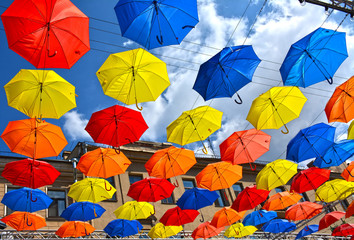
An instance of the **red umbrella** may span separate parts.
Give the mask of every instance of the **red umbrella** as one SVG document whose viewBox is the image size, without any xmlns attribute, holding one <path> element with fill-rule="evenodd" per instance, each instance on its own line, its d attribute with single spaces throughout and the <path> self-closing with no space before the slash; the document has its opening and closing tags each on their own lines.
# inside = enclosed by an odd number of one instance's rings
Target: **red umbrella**
<svg viewBox="0 0 354 240">
<path fill-rule="evenodd" d="M 211 224 L 208 220 L 207 222 L 201 224 L 193 231 L 192 236 L 193 239 L 197 239 L 201 238 L 205 239 L 213 237 L 219 234 L 224 228 L 224 227 L 217 228 L 212 225 Z"/>
<path fill-rule="evenodd" d="M 311 202 L 306 201 L 304 202 L 298 203 L 288 208 L 285 213 L 285 218 L 294 221 L 309 219 L 322 212 L 323 206 L 319 204 Z"/>
<path fill-rule="evenodd" d="M 140 112 L 124 107 L 116 105 L 113 106 L 94 113 L 93 113 L 85 129 L 91 136 L 96 143 L 101 143 L 117 147 L 130 143 L 137 141 L 141 136 L 148 128 L 148 127 L 142 116 Z"/>
<path fill-rule="evenodd" d="M 319 225 L 319 231 L 328 227 L 332 224 L 336 222 L 340 219 L 345 216 L 345 212 L 338 211 L 334 211 L 327 214 L 320 220 Z"/>
<path fill-rule="evenodd" d="M 180 226 L 194 221 L 195 219 L 199 214 L 200 213 L 196 210 L 188 210 L 190 209 L 183 210 L 177 206 L 171 209 L 167 210 L 163 216 L 161 217 L 160 222 L 164 224 L 166 226 Z"/>
<path fill-rule="evenodd" d="M 291 187 L 291 191 L 294 191 L 298 193 L 302 193 L 311 190 L 316 189 L 320 186 L 325 182 L 329 180 L 330 173 L 331 171 L 327 169 L 323 169 L 315 167 L 310 168 L 302 171 L 295 175 L 292 182 Z"/>
<path fill-rule="evenodd" d="M 32 188 L 38 188 L 47 185 L 52 185 L 56 179 L 60 174 L 56 169 L 47 162 L 29 159 L 25 159 L 23 160 L 11 162 L 6 164 L 4 169 L 1 175 L 13 184 L 15 185 L 27 187 Z"/>
<path fill-rule="evenodd" d="M 242 191 L 239 193 L 237 197 L 233 203 L 231 207 L 232 208 L 239 212 L 252 209 L 256 207 L 259 204 L 265 201 L 269 195 L 270 191 L 265 190 L 261 189 L 257 189 L 256 185 L 252 185 L 247 187 Z"/>
<path fill-rule="evenodd" d="M 9 48 L 16 52 L 27 60 L 37 68 L 69 68 L 90 49 L 89 34 L 89 18 L 85 15 L 74 5 L 68 0 L 15 0 L 1 16 L 7 37 Z"/>
<path fill-rule="evenodd" d="M 354 235 L 354 224 L 345 224 L 341 225 L 334 229 L 332 233 L 332 236 L 345 236 Z"/>
<path fill-rule="evenodd" d="M 139 201 L 150 202 L 154 202 L 170 197 L 172 193 L 175 188 L 175 186 L 168 181 L 169 180 L 158 178 L 146 178 L 144 179 L 136 182 L 131 185 L 130 187 L 127 195 L 133 198 L 134 200 Z"/>
<path fill-rule="evenodd" d="M 350 205 L 348 207 L 346 211 L 346 213 L 345 217 L 348 218 L 352 216 L 353 214 L 354 216 L 354 201 L 352 201 Z"/>
</svg>

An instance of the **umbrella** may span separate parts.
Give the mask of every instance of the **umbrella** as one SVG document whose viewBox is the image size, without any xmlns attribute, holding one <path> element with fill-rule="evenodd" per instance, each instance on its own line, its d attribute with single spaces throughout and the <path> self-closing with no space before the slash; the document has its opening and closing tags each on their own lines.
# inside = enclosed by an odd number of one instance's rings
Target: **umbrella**
<svg viewBox="0 0 354 240">
<path fill-rule="evenodd" d="M 338 166 L 344 162 L 346 160 L 354 155 L 354 140 L 342 140 L 342 141 L 335 143 L 334 143 L 327 149 L 323 155 L 324 156 L 318 157 L 316 158 L 313 164 L 316 166 L 321 168 L 333 166 Z"/>
<path fill-rule="evenodd" d="M 298 221 L 312 218 L 322 212 L 323 206 L 319 204 L 306 201 L 304 201 L 291 206 L 286 210 L 285 214 L 285 218 L 289 220 L 296 221 Z"/>
<path fill-rule="evenodd" d="M 93 219 L 101 217 L 102 215 L 106 210 L 98 204 L 97 204 L 90 202 L 84 201 L 82 202 L 76 202 L 72 204 L 65 209 L 60 216 L 61 217 L 69 221 L 89 221 Z"/>
<path fill-rule="evenodd" d="M 244 45 L 242 46 L 226 47 L 217 54 L 201 65 L 195 82 L 193 88 L 196 91 L 203 97 L 205 101 L 215 98 L 231 97 L 236 93 L 240 101 L 235 100 L 236 103 L 240 104 L 243 102 L 237 92 L 239 90 L 250 82 L 257 67 L 261 61 L 257 56 L 251 45 Z"/>
<path fill-rule="evenodd" d="M 333 230 L 332 235 L 333 236 L 345 236 L 354 235 L 354 224 L 347 224 L 349 223 L 345 224 L 339 226 Z"/>
<path fill-rule="evenodd" d="M 316 191 L 316 201 L 323 201 L 328 203 L 331 202 L 338 200 L 342 200 L 346 198 L 354 193 L 354 183 L 345 181 L 346 180 L 338 179 L 333 179 L 335 180 L 328 181 L 319 187 Z"/>
<path fill-rule="evenodd" d="M 332 96 L 327 103 L 325 110 L 326 115 L 329 122 L 342 122 L 347 123 L 354 118 L 354 106 L 353 102 L 354 98 L 353 99 L 354 93 L 354 75 L 351 78 L 337 87 L 336 88 Z"/>
<path fill-rule="evenodd" d="M 257 129 L 278 129 L 284 125 L 286 132 L 282 131 L 286 135 L 289 131 L 286 124 L 299 116 L 303 106 L 307 100 L 307 99 L 301 92 L 297 87 L 274 87 L 262 94 L 253 101 L 247 117 L 247 120 Z"/>
<path fill-rule="evenodd" d="M 341 175 L 346 181 L 348 181 L 353 182 L 354 180 L 354 161 L 350 163 L 348 167 L 344 170 L 343 171 Z"/>
<path fill-rule="evenodd" d="M 97 112 L 93 113 L 85 129 L 90 135 L 96 143 L 101 143 L 113 146 L 118 148 L 123 145 L 137 141 L 141 136 L 148 128 L 146 123 L 140 112 L 124 107 L 115 105 L 108 108 L 101 110 Z"/>
<path fill-rule="evenodd" d="M 57 178 L 61 173 L 48 163 L 43 161 L 29 159 L 24 159 L 22 160 L 7 163 L 1 175 L 9 181 L 14 185 L 22 186 L 32 188 L 37 188 L 48 185 L 52 185 Z"/>
<path fill-rule="evenodd" d="M 69 222 L 64 222 L 55 233 L 57 235 L 62 238 L 66 238 L 71 237 L 76 238 L 89 235 L 96 230 L 93 226 L 88 223 L 79 221 L 67 221 Z"/>
<path fill-rule="evenodd" d="M 122 35 L 140 44 L 148 49 L 177 44 L 180 44 L 184 38 L 199 21 L 197 9 L 197 0 L 182 0 L 178 1 L 168 0 L 153 0 L 134 2 L 127 0 L 120 0 L 115 7 L 115 11 L 117 16 Z"/>
<path fill-rule="evenodd" d="M 262 189 L 257 189 L 257 185 L 253 185 L 247 187 L 238 194 L 236 198 L 231 207 L 232 208 L 239 212 L 242 211 L 249 210 L 254 208 L 258 205 L 265 201 L 268 197 L 270 191 L 269 191 Z"/>
<path fill-rule="evenodd" d="M 20 120 L 14 121 L 10 121 L 1 136 L 1 137 L 5 142 L 12 152 L 28 156 L 35 159 L 56 156 L 60 155 L 59 154 L 67 144 L 65 137 L 60 127 L 54 125 L 43 121 L 39 122 L 35 119 L 30 119 Z"/>
<path fill-rule="evenodd" d="M 257 189 L 264 189 L 269 191 L 279 186 L 285 185 L 297 172 L 297 164 L 286 160 L 280 159 L 274 161 L 269 163 L 257 174 L 256 181 Z"/>
<path fill-rule="evenodd" d="M 214 163 L 210 163 L 200 172 L 196 175 L 197 186 L 203 188 L 208 189 L 211 191 L 228 188 L 232 186 L 235 183 L 242 178 L 242 167 L 238 165 L 233 165 L 227 162 L 218 162 Z"/>
<path fill-rule="evenodd" d="M 331 171 L 327 169 L 322 169 L 315 167 L 311 167 L 311 168 L 300 171 L 299 173 L 295 175 L 292 181 L 291 187 L 290 191 L 294 191 L 298 193 L 302 193 L 307 191 L 316 189 L 324 183 L 329 180 L 330 174 Z"/>
<path fill-rule="evenodd" d="M 165 179 L 155 178 L 146 178 L 144 179 L 136 182 L 132 184 L 131 185 L 127 194 L 130 197 L 139 202 L 143 201 L 144 202 L 156 202 L 163 199 L 168 198 L 172 195 L 172 193 L 175 188 L 175 186 Z"/>
<path fill-rule="evenodd" d="M 118 152 L 113 149 L 109 148 L 98 148 L 94 150 L 86 153 L 81 157 L 79 162 L 76 168 L 78 169 L 87 176 L 98 177 L 105 178 L 106 179 L 113 176 L 124 173 L 129 166 L 130 166 L 131 162 L 122 152 Z"/>
<path fill-rule="evenodd" d="M 280 69 L 280 70 L 284 85 L 307 87 L 313 84 L 326 80 L 331 84 L 333 83 L 333 76 L 341 64 L 348 56 L 345 37 L 345 33 L 322 28 L 318 28 L 318 29 L 309 34 L 292 45 Z"/>
<path fill-rule="evenodd" d="M 221 127 L 222 115 L 223 113 L 209 106 L 201 106 L 194 109 L 187 111 L 183 112 L 181 116 L 180 116 L 167 127 L 167 141 L 181 145 L 186 145 L 186 144 L 198 141 L 202 141 L 204 140 Z M 207 153 L 207 150 L 203 143 L 204 148 L 202 152 Z"/>
<path fill-rule="evenodd" d="M 271 136 L 259 130 L 253 129 L 248 130 L 235 132 L 231 135 L 219 145 L 220 148 L 221 160 L 235 164 L 249 163 L 252 168 L 250 163 L 256 160 L 266 152 L 269 150 Z"/>
<path fill-rule="evenodd" d="M 274 219 L 270 221 L 263 226 L 262 229 L 264 232 L 277 233 L 290 232 L 296 230 L 296 224 L 283 219 Z"/>
<path fill-rule="evenodd" d="M 16 52 L 27 60 L 37 68 L 70 68 L 90 49 L 89 34 L 89 18 L 68 0 L 63 0 L 59 1 L 53 0 L 40 1 L 24 0 L 15 0 L 6 10 L 1 16 L 4 27 L 7 37 L 9 48 Z"/>
<path fill-rule="evenodd" d="M 115 216 L 119 219 L 133 220 L 138 219 L 145 219 L 149 217 L 151 215 L 155 213 L 154 206 L 146 202 L 128 201 L 114 211 Z"/>
<path fill-rule="evenodd" d="M 302 197 L 302 196 L 298 194 L 299 193 L 284 191 L 286 192 L 280 192 L 273 195 L 266 201 L 263 207 L 263 209 L 268 210 L 266 211 L 275 210 L 280 210 L 292 205 L 296 204 Z"/>
<path fill-rule="evenodd" d="M 256 231 L 259 230 L 254 226 L 245 226 L 241 223 L 237 223 L 232 225 L 225 231 L 224 235 L 229 238 L 233 237 L 237 238 L 241 238 L 246 236 L 251 235 Z"/>
<path fill-rule="evenodd" d="M 319 226 L 318 231 L 319 231 L 328 227 L 339 220 L 340 219 L 345 216 L 345 212 L 335 211 L 334 211 L 327 214 L 322 218 L 321 218 L 319 222 Z"/>
<path fill-rule="evenodd" d="M 348 129 L 348 134 L 347 139 L 354 139 L 354 126 L 353 128 L 354 124 L 354 121 L 352 121 L 349 126 Z"/>
<path fill-rule="evenodd" d="M 176 204 L 183 210 L 188 209 L 192 209 L 197 210 L 211 205 L 218 199 L 219 195 L 214 191 L 210 191 L 207 189 L 202 188 L 198 188 L 194 187 L 196 188 L 189 189 L 183 193 L 183 194 L 178 200 Z"/>
<path fill-rule="evenodd" d="M 213 237 L 219 234 L 224 228 L 224 227 L 217 228 L 212 225 L 211 224 L 208 220 L 207 222 L 200 224 L 192 233 L 192 238 L 195 239 L 199 239 L 201 238 L 205 239 Z"/>
<path fill-rule="evenodd" d="M 311 234 L 319 231 L 319 225 L 315 224 L 311 225 L 309 225 L 304 227 L 297 235 L 295 239 L 299 239 L 305 237 L 303 236 L 307 236 Z"/>
<path fill-rule="evenodd" d="M 135 220 L 115 219 L 108 223 L 108 225 L 103 229 L 109 236 L 114 237 L 114 236 L 125 237 L 137 234 L 143 227 L 139 221 Z"/>
<path fill-rule="evenodd" d="M 248 225 L 254 226 L 266 223 L 275 218 L 277 218 L 277 212 L 273 211 L 261 210 L 257 210 L 259 211 L 254 211 L 246 216 L 243 221 L 242 223 L 246 226 L 250 226 Z"/>
<path fill-rule="evenodd" d="M 153 239 L 160 238 L 168 238 L 175 235 L 184 229 L 183 228 L 182 226 L 165 226 L 161 223 L 157 223 L 154 227 L 152 227 L 148 234 L 149 237 Z"/>
<path fill-rule="evenodd" d="M 240 220 L 245 215 L 246 211 L 241 212 L 237 212 L 237 211 L 229 207 L 223 207 L 223 208 L 215 213 L 210 224 L 217 228 L 223 227 L 231 225 L 236 222 Z"/>
<path fill-rule="evenodd" d="M 142 102 L 155 101 L 170 84 L 167 71 L 166 64 L 156 57 L 143 49 L 142 48 L 131 50 L 110 55 L 97 72 L 96 74 L 99 80 L 105 94 L 128 105 L 135 104 L 138 109 L 141 110 L 137 104 Z"/>
<path fill-rule="evenodd" d="M 35 213 L 22 212 L 16 211 L 2 218 L 1 221 L 10 226 L 18 231 L 27 230 L 36 230 L 40 228 L 45 227 L 46 225 L 45 219 L 41 216 Z"/>
<path fill-rule="evenodd" d="M 17 189 L 7 192 L 3 197 L 1 202 L 12 210 L 17 211 L 34 212 L 45 209 L 49 207 L 53 201 L 48 195 L 41 190 L 37 189 L 32 189 L 24 187 L 26 188 Z"/>
<path fill-rule="evenodd" d="M 194 221 L 195 219 L 199 214 L 200 213 L 196 210 L 188 210 L 190 209 L 183 210 L 177 206 L 166 211 L 162 217 L 160 218 L 160 222 L 164 224 L 166 226 L 180 226 Z"/>
<path fill-rule="evenodd" d="M 321 157 L 330 146 L 334 143 L 335 127 L 333 127 L 324 123 L 319 123 L 304 129 L 300 130 L 298 134 L 290 141 L 287 147 L 287 154 L 286 158 L 294 161 L 299 163 L 308 159 L 316 157 Z"/>
<path fill-rule="evenodd" d="M 345 217 L 348 218 L 352 216 L 353 214 L 354 216 L 354 201 L 352 201 L 352 202 L 348 207 L 346 210 L 346 214 Z"/>
<path fill-rule="evenodd" d="M 113 194 L 117 191 L 116 190 L 109 182 L 104 179 L 94 178 L 86 178 L 84 179 L 79 181 L 71 185 L 68 195 L 70 197 L 77 201 L 89 201 L 95 203 L 112 198 Z"/>
</svg>

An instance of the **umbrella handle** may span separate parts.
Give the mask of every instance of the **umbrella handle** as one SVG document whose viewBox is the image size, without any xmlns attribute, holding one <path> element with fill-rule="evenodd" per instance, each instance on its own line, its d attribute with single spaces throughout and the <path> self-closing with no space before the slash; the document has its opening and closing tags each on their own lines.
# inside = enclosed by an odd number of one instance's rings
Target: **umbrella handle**
<svg viewBox="0 0 354 240">
<path fill-rule="evenodd" d="M 27 226 L 32 226 L 33 225 L 32 221 L 31 224 L 29 224 L 29 220 L 27 216 L 26 222 Z"/>
<path fill-rule="evenodd" d="M 249 162 L 250 167 L 252 171 L 255 171 L 257 167 L 254 163 L 253 167 L 254 166 L 253 168 L 251 162 Z"/>
<path fill-rule="evenodd" d="M 309 231 L 310 230 L 308 226 L 307 225 L 304 229 L 305 231 Z"/>
<path fill-rule="evenodd" d="M 31 202 L 35 202 L 39 199 L 36 198 L 34 201 L 32 197 L 32 192 L 31 190 L 30 198 Z"/>
<path fill-rule="evenodd" d="M 37 119 L 39 118 L 36 118 L 34 119 L 38 122 L 36 123 L 41 123 L 42 121 L 42 116 L 41 118 Z"/>
<path fill-rule="evenodd" d="M 47 49 L 47 56 L 50 58 L 54 57 L 55 55 L 56 57 L 57 51 L 56 51 L 52 54 L 50 54 L 49 49 Z"/>
<path fill-rule="evenodd" d="M 333 83 L 333 78 L 331 76 L 330 79 L 326 79 L 329 84 L 332 85 Z"/>
<path fill-rule="evenodd" d="M 200 222 L 204 222 L 205 220 L 203 214 L 201 214 L 201 217 Z"/>
<path fill-rule="evenodd" d="M 322 160 L 327 164 L 331 164 L 332 162 L 331 158 L 330 160 L 329 158 L 329 162 L 326 162 L 324 158 L 322 156 Z"/>
<path fill-rule="evenodd" d="M 120 146 L 118 148 L 114 148 L 115 152 L 118 154 L 120 154 L 121 153 Z"/>
<path fill-rule="evenodd" d="M 136 108 L 140 111 L 144 110 L 143 109 L 143 107 L 139 107 L 137 101 L 136 103 Z"/>
<path fill-rule="evenodd" d="M 227 195 L 226 196 L 226 191 L 222 192 L 224 193 L 225 199 L 227 202 L 229 201 Z"/>
<path fill-rule="evenodd" d="M 204 145 L 203 143 L 203 147 L 202 151 L 204 154 L 208 154 L 208 150 L 207 149 Z"/>
<path fill-rule="evenodd" d="M 285 133 L 282 129 L 281 132 L 284 134 L 288 134 L 289 133 L 289 129 L 287 127 L 285 123 L 284 126 L 286 130 L 286 131 Z"/>
<path fill-rule="evenodd" d="M 236 99 L 234 99 L 235 103 L 240 104 L 244 103 L 243 102 L 241 98 L 237 92 L 236 93 L 239 100 L 238 102 Z"/>
<path fill-rule="evenodd" d="M 189 28 L 196 28 L 194 26 L 190 25 L 186 25 L 182 27 L 182 29 Z"/>
<path fill-rule="evenodd" d="M 106 181 L 105 182 L 105 190 L 107 191 L 111 191 L 112 189 L 112 188 L 111 186 L 108 190 L 107 188 Z"/>
<path fill-rule="evenodd" d="M 163 45 L 163 37 L 161 34 L 160 36 L 156 36 L 157 41 L 161 44 L 159 45 Z"/>
<path fill-rule="evenodd" d="M 176 178 L 176 183 L 173 183 L 173 184 L 175 187 L 179 187 L 179 183 L 177 179 Z"/>
<path fill-rule="evenodd" d="M 39 161 L 37 165 L 33 164 L 35 163 L 32 164 L 34 168 L 35 167 L 39 167 L 41 164 Z M 34 161 L 33 160 L 33 162 L 34 162 Z"/>
</svg>

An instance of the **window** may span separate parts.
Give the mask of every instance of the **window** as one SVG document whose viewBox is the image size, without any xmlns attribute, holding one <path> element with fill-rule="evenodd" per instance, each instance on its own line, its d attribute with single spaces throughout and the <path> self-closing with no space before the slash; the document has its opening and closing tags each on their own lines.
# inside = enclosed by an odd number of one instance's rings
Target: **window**
<svg viewBox="0 0 354 240">
<path fill-rule="evenodd" d="M 162 199 L 161 202 L 163 204 L 174 204 L 175 202 L 174 201 L 174 197 L 172 192 L 171 196 L 165 199 Z M 172 182 L 170 180 L 167 181 Z"/>
<path fill-rule="evenodd" d="M 51 205 L 49 206 L 48 211 L 48 217 L 59 217 L 66 207 L 66 191 L 64 190 L 58 190 L 48 189 L 47 194 L 53 201 Z"/>
<path fill-rule="evenodd" d="M 114 182 L 114 177 L 110 177 L 106 179 L 114 188 L 116 188 L 115 181 Z M 116 203 L 117 199 L 116 192 L 111 196 L 113 197 L 104 201 L 115 201 Z"/>
<path fill-rule="evenodd" d="M 284 192 L 286 190 L 282 187 L 277 187 L 274 189 L 276 193 Z"/>
<path fill-rule="evenodd" d="M 306 193 L 305 192 L 303 193 L 298 194 L 302 196 L 302 197 L 299 202 L 302 202 L 309 201 L 309 199 Z"/>
<path fill-rule="evenodd" d="M 18 187 L 12 186 L 7 186 L 7 192 L 9 192 L 13 190 L 20 189 Z M 10 215 L 11 213 L 16 212 L 10 209 L 10 208 L 6 206 L 6 215 Z"/>
<path fill-rule="evenodd" d="M 220 189 L 222 190 L 216 190 L 215 192 L 219 195 L 218 199 L 214 202 L 216 207 L 221 207 L 230 206 L 229 202 L 226 196 L 226 193 L 224 189 Z"/>
<path fill-rule="evenodd" d="M 232 187 L 235 194 L 235 197 L 237 197 L 239 193 L 243 190 L 243 186 L 242 183 L 237 183 L 232 186 Z"/>
<path fill-rule="evenodd" d="M 182 180 L 183 182 L 183 186 L 184 184 L 185 191 L 193 188 L 196 187 L 194 180 L 188 179 L 184 179 Z"/>
<path fill-rule="evenodd" d="M 340 203 L 344 211 L 345 210 L 346 211 L 349 206 L 349 204 L 347 200 L 341 200 Z"/>
<path fill-rule="evenodd" d="M 131 185 L 132 184 L 143 179 L 142 175 L 129 175 L 129 180 Z"/>
</svg>

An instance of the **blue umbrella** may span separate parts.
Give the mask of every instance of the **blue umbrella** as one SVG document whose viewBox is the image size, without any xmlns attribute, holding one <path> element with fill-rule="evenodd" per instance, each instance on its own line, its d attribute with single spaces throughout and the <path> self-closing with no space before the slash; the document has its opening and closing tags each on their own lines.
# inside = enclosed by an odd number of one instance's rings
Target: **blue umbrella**
<svg viewBox="0 0 354 240">
<path fill-rule="evenodd" d="M 117 219 L 108 223 L 108 224 L 104 229 L 104 230 L 108 235 L 112 237 L 117 236 L 124 237 L 137 234 L 143 227 L 140 223 L 140 222 L 136 220 L 131 220 Z"/>
<path fill-rule="evenodd" d="M 310 127 L 300 130 L 298 134 L 290 141 L 287 147 L 287 159 L 292 160 L 299 163 L 306 160 L 311 158 L 323 156 L 326 150 L 334 143 L 335 127 L 330 126 L 324 123 L 319 123 Z"/>
<path fill-rule="evenodd" d="M 262 229 L 264 232 L 277 233 L 287 232 L 294 231 L 296 228 L 296 224 L 283 219 L 273 219 L 262 227 Z"/>
<path fill-rule="evenodd" d="M 204 207 L 211 205 L 218 199 L 219 195 L 214 191 L 210 191 L 206 189 L 201 188 L 197 188 L 195 187 L 184 192 L 183 194 L 178 200 L 176 204 L 182 209 L 192 209 L 197 210 Z"/>
<path fill-rule="evenodd" d="M 197 0 L 141 0 L 120 0 L 115 7 L 115 11 L 118 19 L 122 35 L 140 44 L 148 49 L 151 49 L 168 45 L 179 44 L 191 30 L 199 22 L 197 8 Z"/>
<path fill-rule="evenodd" d="M 88 221 L 97 218 L 101 217 L 101 216 L 106 210 L 98 204 L 97 204 L 90 202 L 82 201 L 84 202 L 78 202 L 74 203 L 69 206 L 62 212 L 61 217 L 69 221 Z"/>
<path fill-rule="evenodd" d="M 251 213 L 246 216 L 243 221 L 244 226 L 254 226 L 269 222 L 271 220 L 275 218 L 277 218 L 277 214 L 275 211 L 259 210 Z"/>
<path fill-rule="evenodd" d="M 221 51 L 206 62 L 201 65 L 193 89 L 197 91 L 204 99 L 206 101 L 214 98 L 231 97 L 240 89 L 251 81 L 254 73 L 261 60 L 259 59 L 250 45 L 244 45 L 242 46 L 226 47 Z M 242 101 L 238 94 L 239 102 L 234 100 L 241 105 Z"/>
<path fill-rule="evenodd" d="M 346 44 L 345 33 L 321 28 L 319 28 L 292 45 L 280 69 L 280 70 L 284 85 L 289 86 L 296 86 L 307 87 L 316 83 L 326 80 L 331 84 L 333 83 L 333 76 L 341 64 L 348 56 Z"/>
<path fill-rule="evenodd" d="M 36 212 L 37 211 L 45 209 L 49 207 L 53 200 L 45 193 L 42 191 L 38 189 L 33 189 L 25 187 L 24 188 L 13 190 L 5 194 L 1 202 L 14 211 Z"/>
<path fill-rule="evenodd" d="M 326 151 L 323 156 L 320 156 L 316 158 L 313 164 L 319 168 L 323 168 L 333 166 L 338 166 L 344 162 L 346 160 L 354 155 L 354 140 L 342 140 L 342 141 L 332 144 Z"/>
<path fill-rule="evenodd" d="M 311 234 L 317 232 L 318 232 L 319 228 L 319 225 L 315 224 L 314 225 L 304 226 L 306 227 L 302 229 L 297 235 L 295 239 L 298 239 Z"/>
</svg>

